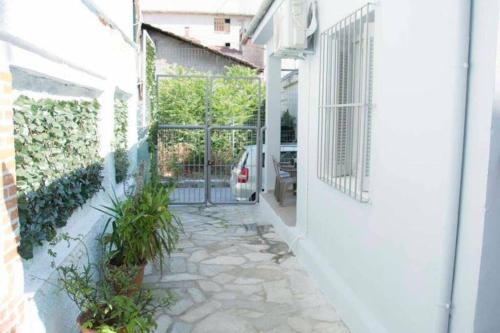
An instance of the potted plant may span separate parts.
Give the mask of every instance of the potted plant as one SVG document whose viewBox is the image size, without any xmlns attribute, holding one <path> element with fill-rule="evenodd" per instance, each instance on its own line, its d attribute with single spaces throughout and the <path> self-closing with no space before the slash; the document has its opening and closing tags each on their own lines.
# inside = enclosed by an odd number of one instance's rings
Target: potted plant
<svg viewBox="0 0 500 333">
<path fill-rule="evenodd" d="M 109 233 L 103 235 L 104 244 L 108 252 L 109 263 L 113 270 L 120 266 L 122 271 L 138 270 L 133 282 L 138 285 L 142 282 L 145 263 L 158 260 L 162 269 L 164 257 L 170 255 L 175 248 L 179 238 L 179 234 L 182 228 L 179 220 L 170 212 L 168 205 L 171 189 L 166 187 L 158 181 L 154 176 L 150 181 L 140 187 L 135 194 L 121 201 L 115 196 L 111 199 L 112 203 L 110 206 L 103 206 L 100 210 L 109 216 L 104 231 Z"/>
<path fill-rule="evenodd" d="M 154 316 L 157 309 L 172 305 L 173 298 L 166 290 L 165 297 L 159 299 L 155 298 L 150 290 L 141 290 L 132 296 L 120 295 L 116 294 L 113 287 L 107 279 L 102 279 L 95 281 L 93 265 L 86 265 L 82 267 L 72 264 L 58 268 L 60 286 L 77 306 L 80 312 L 77 321 L 82 333 L 144 333 L 149 332 L 157 325 Z"/>
<path fill-rule="evenodd" d="M 153 316 L 159 308 L 169 307 L 175 299 L 166 289 L 163 297 L 153 296 L 152 290 L 141 290 L 130 296 L 116 293 L 115 286 L 130 284 L 130 277 L 126 274 L 107 274 L 103 262 L 91 263 L 87 247 L 82 239 L 65 236 L 61 238 L 67 241 L 78 240 L 85 250 L 87 262 L 83 266 L 74 263 L 58 267 L 57 271 L 59 275 L 58 282 L 58 287 L 65 291 L 68 296 L 76 305 L 80 312 L 77 318 L 77 323 L 82 333 L 144 333 L 149 332 L 158 325 Z M 52 250 L 52 255 L 56 255 Z"/>
</svg>

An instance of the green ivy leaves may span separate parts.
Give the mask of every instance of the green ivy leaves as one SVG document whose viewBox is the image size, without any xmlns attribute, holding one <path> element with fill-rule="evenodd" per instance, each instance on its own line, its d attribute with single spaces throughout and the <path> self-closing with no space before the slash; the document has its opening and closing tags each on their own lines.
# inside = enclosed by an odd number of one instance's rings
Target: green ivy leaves
<svg viewBox="0 0 500 333">
<path fill-rule="evenodd" d="M 55 237 L 57 228 L 65 225 L 73 212 L 101 189 L 102 175 L 102 160 L 99 155 L 99 147 L 97 127 L 99 104 L 95 101 L 60 101 L 48 99 L 35 100 L 21 95 L 14 103 L 14 124 L 18 202 L 20 221 L 21 242 L 19 252 L 23 258 L 32 258 L 34 246 L 39 245 L 44 241 L 49 241 Z"/>
<path fill-rule="evenodd" d="M 150 109 L 151 115 L 150 115 L 152 119 L 156 119 L 157 104 L 156 97 L 156 85 L 157 87 L 156 78 L 156 70 L 155 63 L 156 51 L 153 42 L 147 38 L 146 43 L 146 79 L 147 93 L 149 97 L 150 101 Z"/>
<path fill-rule="evenodd" d="M 128 118 L 128 110 L 126 102 L 119 99 L 115 99 L 114 108 L 114 152 L 115 174 L 116 183 L 120 183 L 126 179 L 128 171 L 129 163 L 127 149 L 127 140 Z"/>
</svg>

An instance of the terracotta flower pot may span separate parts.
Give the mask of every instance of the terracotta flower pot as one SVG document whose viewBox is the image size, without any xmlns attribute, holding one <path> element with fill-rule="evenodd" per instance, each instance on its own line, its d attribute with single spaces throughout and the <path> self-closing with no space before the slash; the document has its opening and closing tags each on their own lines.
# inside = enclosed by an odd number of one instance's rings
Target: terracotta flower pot
<svg viewBox="0 0 500 333">
<path fill-rule="evenodd" d="M 80 332 L 83 333 L 96 333 L 96 331 L 91 329 L 83 328 L 80 327 Z"/>
<path fill-rule="evenodd" d="M 91 329 L 85 328 L 80 327 L 85 320 L 86 319 L 84 319 L 86 315 L 85 313 L 80 313 L 76 320 L 81 333 L 95 333 L 96 331 Z"/>
<path fill-rule="evenodd" d="M 141 265 L 137 267 L 138 270 L 134 278 L 132 279 L 131 284 L 127 289 L 126 292 L 118 289 L 122 289 L 117 286 L 115 286 L 115 291 L 119 294 L 125 295 L 127 296 L 131 296 L 139 290 L 143 280 L 144 276 L 145 264 Z M 110 263 L 109 265 L 110 271 L 114 270 L 115 269 L 121 269 L 121 266 L 116 266 Z"/>
<path fill-rule="evenodd" d="M 143 265 L 139 266 L 139 269 L 135 278 L 133 281 L 136 286 L 140 287 L 144 278 L 145 264 L 141 264 Z"/>
</svg>

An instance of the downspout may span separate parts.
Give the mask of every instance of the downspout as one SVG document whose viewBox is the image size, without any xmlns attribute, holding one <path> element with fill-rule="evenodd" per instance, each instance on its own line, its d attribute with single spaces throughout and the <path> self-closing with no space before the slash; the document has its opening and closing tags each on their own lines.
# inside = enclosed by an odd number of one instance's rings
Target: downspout
<svg viewBox="0 0 500 333">
<path fill-rule="evenodd" d="M 455 235 L 452 246 L 452 254 L 450 261 L 449 285 L 446 289 L 449 290 L 448 301 L 445 305 L 447 312 L 446 326 L 443 330 L 444 333 L 451 333 L 451 326 L 453 311 L 453 302 L 455 290 L 456 275 L 456 271 L 458 259 L 458 247 L 460 236 L 462 213 L 464 184 L 467 135 L 467 131 L 469 114 L 470 75 L 470 62 L 472 57 L 472 53 L 473 19 L 474 0 L 468 0 L 468 13 L 464 17 L 464 23 L 467 24 L 468 35 L 465 47 L 466 47 L 467 56 L 464 65 L 466 69 L 465 78 L 466 81 L 465 90 L 463 128 L 463 132 L 461 146 L 461 153 L 460 174 L 458 200 L 457 217 L 455 231 Z M 463 9 L 467 10 L 465 5 Z"/>
</svg>

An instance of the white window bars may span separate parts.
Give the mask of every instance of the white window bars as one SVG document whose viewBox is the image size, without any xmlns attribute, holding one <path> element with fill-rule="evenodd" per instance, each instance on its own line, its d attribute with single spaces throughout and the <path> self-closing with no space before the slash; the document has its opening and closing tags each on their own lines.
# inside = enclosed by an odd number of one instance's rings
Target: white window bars
<svg viewBox="0 0 500 333">
<path fill-rule="evenodd" d="M 368 202 L 369 196 L 372 104 L 373 82 L 373 29 L 375 17 L 374 9 L 372 4 L 367 4 L 322 33 L 320 37 L 320 82 L 318 128 L 318 159 L 317 172 L 319 179 L 333 186 L 337 189 L 362 202 Z"/>
</svg>

